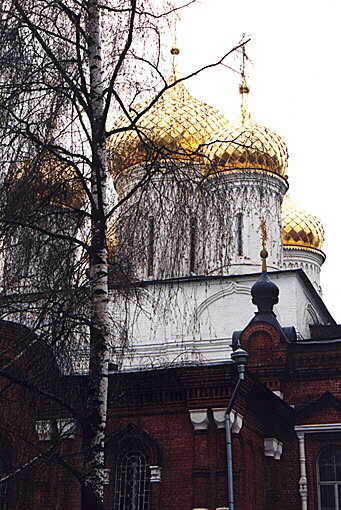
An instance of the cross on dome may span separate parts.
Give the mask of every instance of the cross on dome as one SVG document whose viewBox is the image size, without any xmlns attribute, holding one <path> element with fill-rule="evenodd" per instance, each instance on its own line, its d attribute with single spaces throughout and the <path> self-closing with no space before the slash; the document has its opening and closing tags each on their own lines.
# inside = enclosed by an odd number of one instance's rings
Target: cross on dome
<svg viewBox="0 0 341 510">
<path fill-rule="evenodd" d="M 266 249 L 266 242 L 268 237 L 267 234 L 266 224 L 264 219 L 262 219 L 261 222 L 260 226 L 261 232 L 262 248 L 260 254 L 260 255 L 262 262 L 262 272 L 267 272 L 267 267 L 266 260 L 268 256 L 268 252 Z"/>
<path fill-rule="evenodd" d="M 245 68 L 246 66 L 246 61 L 249 60 L 246 54 L 245 45 L 244 43 L 241 50 L 242 54 L 240 68 L 240 73 L 241 79 L 239 87 L 239 91 L 241 100 L 241 105 L 240 116 L 241 122 L 244 126 L 244 123 L 250 120 L 251 116 L 247 106 L 247 96 L 250 90 L 246 80 Z"/>
</svg>

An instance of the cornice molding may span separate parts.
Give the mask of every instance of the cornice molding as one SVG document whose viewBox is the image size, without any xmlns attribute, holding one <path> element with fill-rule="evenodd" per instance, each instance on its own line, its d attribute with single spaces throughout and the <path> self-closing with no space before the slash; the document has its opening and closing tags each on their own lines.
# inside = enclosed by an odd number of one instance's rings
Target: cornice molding
<svg viewBox="0 0 341 510">
<path fill-rule="evenodd" d="M 332 432 L 340 432 L 341 430 L 341 423 L 328 423 L 326 424 L 320 424 L 298 425 L 294 427 L 297 437 L 301 434 L 311 433 Z"/>
</svg>

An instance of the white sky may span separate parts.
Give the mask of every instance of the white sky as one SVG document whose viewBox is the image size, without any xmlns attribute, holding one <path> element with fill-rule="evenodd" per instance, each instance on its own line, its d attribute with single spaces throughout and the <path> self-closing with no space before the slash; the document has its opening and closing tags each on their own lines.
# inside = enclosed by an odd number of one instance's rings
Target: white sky
<svg viewBox="0 0 341 510">
<path fill-rule="evenodd" d="M 341 283 L 340 279 L 341 231 L 340 220 L 341 186 L 341 128 L 340 124 L 341 102 L 340 86 L 341 68 L 340 50 L 341 46 L 341 2 L 337 0 L 199 0 L 195 6 L 183 11 L 178 26 L 178 45 L 182 51 L 179 60 L 180 74 L 186 74 L 196 68 L 216 60 L 239 42 L 244 32 L 253 38 L 247 47 L 247 53 L 252 62 L 247 71 L 250 89 L 249 108 L 255 120 L 276 131 L 286 139 L 289 152 L 289 166 L 288 171 L 291 196 L 299 206 L 320 217 L 326 229 L 325 251 L 328 258 L 322 268 L 322 284 L 325 303 L 337 322 L 341 322 Z M 221 109 L 231 121 L 235 118 L 239 109 L 238 85 L 240 76 L 221 66 L 189 82 L 188 87 L 193 95 Z M 225 62 L 235 68 L 239 69 L 239 59 L 233 55 Z"/>
</svg>

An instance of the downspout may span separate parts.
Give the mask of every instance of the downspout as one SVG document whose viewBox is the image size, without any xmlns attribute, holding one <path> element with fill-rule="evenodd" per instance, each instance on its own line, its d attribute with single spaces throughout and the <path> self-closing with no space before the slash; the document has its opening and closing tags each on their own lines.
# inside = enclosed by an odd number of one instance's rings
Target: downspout
<svg viewBox="0 0 341 510">
<path fill-rule="evenodd" d="M 225 412 L 225 426 L 226 448 L 227 476 L 227 510 L 234 510 L 233 462 L 232 442 L 230 414 L 235 401 L 238 395 L 239 389 L 245 377 L 245 369 L 248 358 L 248 353 L 244 350 L 239 348 L 231 354 L 231 358 L 237 366 L 238 372 L 238 379 Z"/>
<path fill-rule="evenodd" d="M 232 395 L 227 408 L 225 412 L 225 426 L 226 448 L 227 475 L 227 510 L 234 510 L 234 498 L 233 475 L 233 463 L 232 442 L 231 425 L 230 414 L 234 403 L 238 394 L 239 388 L 243 379 L 239 376 Z"/>
</svg>

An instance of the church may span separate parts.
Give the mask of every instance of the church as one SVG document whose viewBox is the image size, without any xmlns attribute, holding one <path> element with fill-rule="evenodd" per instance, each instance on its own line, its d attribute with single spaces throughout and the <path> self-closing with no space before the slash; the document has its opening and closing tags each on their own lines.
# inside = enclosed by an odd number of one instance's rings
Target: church
<svg viewBox="0 0 341 510">
<path fill-rule="evenodd" d="M 214 108 L 194 98 L 181 80 L 163 94 L 139 121 L 135 131 L 121 131 L 109 140 L 110 168 L 119 200 L 128 195 L 121 213 L 109 229 L 110 243 L 112 314 L 121 326 L 122 337 L 131 340 L 122 358 L 113 356 L 109 378 L 109 392 L 106 505 L 109 510 L 269 510 L 275 506 L 289 510 L 341 510 L 341 326 L 336 323 L 323 302 L 320 275 L 325 258 L 323 226 L 317 217 L 294 204 L 288 195 L 288 150 L 281 136 L 256 122 L 247 106 L 249 87 L 242 72 L 239 90 L 241 105 L 239 118 L 232 122 Z M 16 480 L 0 486 L 0 509 L 24 508 L 76 510 L 80 504 L 79 486 L 68 471 L 46 460 L 46 470 L 24 470 Z M 64 428 L 63 452 L 76 459 L 81 441 L 69 417 L 59 414 L 58 406 L 37 406 L 38 412 L 29 437 L 33 448 L 47 449 L 54 431 Z M 22 336 L 22 327 L 3 321 L 0 326 L 3 342 L 14 342 Z M 86 385 L 86 372 L 80 362 L 74 373 L 63 377 L 60 384 Z M 9 441 L 0 460 L 2 470 L 8 469 L 9 458 L 19 457 L 21 444 Z M 14 399 L 1 413 L 8 420 L 29 405 L 28 399 L 20 411 Z M 127 277 L 130 282 L 123 302 L 119 290 Z"/>
</svg>

